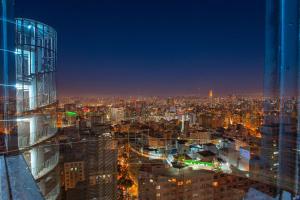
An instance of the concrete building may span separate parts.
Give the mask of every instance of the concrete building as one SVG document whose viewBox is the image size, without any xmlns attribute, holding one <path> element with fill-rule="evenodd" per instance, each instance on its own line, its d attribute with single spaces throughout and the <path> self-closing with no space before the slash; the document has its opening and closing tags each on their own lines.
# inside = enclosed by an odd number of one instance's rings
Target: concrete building
<svg viewBox="0 0 300 200">
<path fill-rule="evenodd" d="M 157 160 L 152 162 L 156 162 L 151 165 L 143 165 L 140 170 L 138 181 L 139 187 L 139 199 L 148 200 L 156 200 L 160 199 L 167 200 L 189 200 L 193 199 L 206 200 L 241 200 L 253 182 L 244 177 L 239 177 L 207 170 L 198 170 L 190 167 L 178 168 L 167 168 L 162 164 L 158 164 Z"/>
<path fill-rule="evenodd" d="M 112 122 L 117 123 L 122 122 L 120 121 L 125 120 L 125 111 L 123 107 L 114 107 L 112 108 L 111 109 L 111 117 L 110 117 Z"/>
<path fill-rule="evenodd" d="M 101 124 L 95 124 L 88 130 L 80 130 L 80 135 L 81 139 L 85 142 L 82 150 L 85 152 L 85 156 L 83 160 L 85 163 L 86 178 L 87 182 L 86 191 L 86 199 L 94 199 L 113 200 L 117 198 L 117 160 L 118 156 L 117 141 L 113 137 L 113 136 L 110 132 L 110 126 Z"/>
<path fill-rule="evenodd" d="M 212 184 L 213 180 L 213 173 L 206 171 L 195 171 L 191 169 L 181 169 L 171 168 L 167 169 L 163 166 L 151 166 L 153 167 L 143 168 L 140 172 L 138 181 L 139 183 L 139 199 L 151 200 L 160 199 L 169 200 L 180 199 L 184 199 L 188 200 L 193 199 L 209 200 L 213 199 L 213 188 Z"/>
</svg>

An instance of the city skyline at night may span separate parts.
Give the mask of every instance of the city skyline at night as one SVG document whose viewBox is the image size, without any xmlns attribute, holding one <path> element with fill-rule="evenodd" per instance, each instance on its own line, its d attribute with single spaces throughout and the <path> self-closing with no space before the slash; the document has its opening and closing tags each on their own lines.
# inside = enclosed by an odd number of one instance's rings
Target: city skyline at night
<svg viewBox="0 0 300 200">
<path fill-rule="evenodd" d="M 1 0 L 0 6 L 0 199 L 15 200 L 231 200 L 300 200 L 300 115 L 299 111 L 300 39 L 300 0 L 255 0 L 249 1 L 227 0 L 126 0 L 21 0 Z"/>
<path fill-rule="evenodd" d="M 264 5 L 263 1 L 240 2 L 235 0 L 227 1 L 162 1 L 129 1 L 125 2 L 117 1 L 90 1 L 86 4 L 79 1 L 44 1 L 30 0 L 28 1 L 16 1 L 16 16 L 39 20 L 51 25 L 59 32 L 58 39 L 59 48 L 58 57 L 63 58 L 58 60 L 58 96 L 67 96 L 90 95 L 97 96 L 114 95 L 125 96 L 136 95 L 147 96 L 158 95 L 165 96 L 188 95 L 201 95 L 206 96 L 209 90 L 213 89 L 216 95 L 220 96 L 230 94 L 256 94 L 262 92 L 264 45 Z"/>
</svg>

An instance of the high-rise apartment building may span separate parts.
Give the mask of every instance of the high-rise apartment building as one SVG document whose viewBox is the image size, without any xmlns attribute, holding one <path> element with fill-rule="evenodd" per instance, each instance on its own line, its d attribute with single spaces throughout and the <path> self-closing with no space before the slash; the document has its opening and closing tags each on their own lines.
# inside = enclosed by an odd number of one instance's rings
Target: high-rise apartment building
<svg viewBox="0 0 300 200">
<path fill-rule="evenodd" d="M 79 161 L 75 162 L 65 162 L 64 165 L 64 182 L 65 190 L 71 189 L 75 188 L 78 183 L 78 182 L 82 182 L 85 181 L 85 177 L 84 162 L 82 161 Z"/>
<path fill-rule="evenodd" d="M 111 108 L 111 121 L 115 123 L 118 123 L 125 119 L 125 112 L 123 107 L 115 107 Z"/>
<path fill-rule="evenodd" d="M 87 185 L 86 195 L 85 199 L 95 199 L 112 200 L 117 199 L 117 164 L 118 152 L 116 140 L 112 136 L 110 132 L 109 126 L 105 125 L 97 125 L 98 128 L 92 128 L 92 130 L 86 131 L 80 131 L 81 138 L 85 141 L 83 146 L 83 150 L 86 156 L 83 161 L 85 162 L 85 170 Z"/>
</svg>

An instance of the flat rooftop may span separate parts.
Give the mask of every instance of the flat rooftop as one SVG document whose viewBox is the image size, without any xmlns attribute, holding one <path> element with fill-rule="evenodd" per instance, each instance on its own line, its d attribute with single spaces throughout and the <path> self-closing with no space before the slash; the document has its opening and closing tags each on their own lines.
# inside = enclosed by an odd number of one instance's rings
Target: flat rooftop
<svg viewBox="0 0 300 200">
<path fill-rule="evenodd" d="M 210 151 L 201 151 L 197 153 L 204 157 L 209 157 L 217 155 Z"/>
</svg>

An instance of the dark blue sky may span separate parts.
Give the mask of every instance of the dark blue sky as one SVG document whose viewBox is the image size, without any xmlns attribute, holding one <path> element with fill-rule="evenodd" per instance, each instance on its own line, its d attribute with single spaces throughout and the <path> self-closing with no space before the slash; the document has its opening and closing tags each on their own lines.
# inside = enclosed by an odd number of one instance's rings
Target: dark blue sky
<svg viewBox="0 0 300 200">
<path fill-rule="evenodd" d="M 58 33 L 58 67 L 57 71 L 59 95 L 157 95 L 206 94 L 210 88 L 220 95 L 231 93 L 249 93 L 260 92 L 262 87 L 263 62 L 264 56 L 264 0 L 243 1 L 239 0 L 185 0 L 179 1 L 173 0 L 167 1 L 159 0 L 39 0 L 16 0 L 16 16 L 36 19 L 54 27 Z"/>
</svg>

